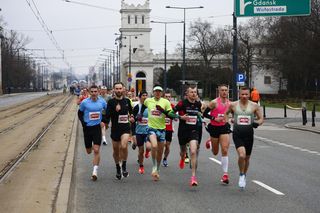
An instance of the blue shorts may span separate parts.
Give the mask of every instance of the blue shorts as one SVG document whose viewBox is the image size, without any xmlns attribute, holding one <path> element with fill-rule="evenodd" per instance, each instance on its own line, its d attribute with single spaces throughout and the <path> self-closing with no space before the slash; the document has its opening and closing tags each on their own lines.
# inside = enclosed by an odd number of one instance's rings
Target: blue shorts
<svg viewBox="0 0 320 213">
<path fill-rule="evenodd" d="M 160 142 L 164 142 L 166 141 L 165 137 L 166 133 L 165 135 L 166 130 L 165 129 L 161 130 L 157 129 L 154 129 L 150 127 L 148 129 L 148 136 L 153 135 L 151 134 L 155 134 L 157 138 L 158 141 Z"/>
</svg>

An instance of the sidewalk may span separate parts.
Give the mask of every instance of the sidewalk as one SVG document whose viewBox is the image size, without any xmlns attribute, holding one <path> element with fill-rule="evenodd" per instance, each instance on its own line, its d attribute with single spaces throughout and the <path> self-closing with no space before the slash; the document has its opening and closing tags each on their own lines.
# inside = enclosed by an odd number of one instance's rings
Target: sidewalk
<svg viewBox="0 0 320 213">
<path fill-rule="evenodd" d="M 287 109 L 287 118 L 291 118 L 300 119 L 301 121 L 301 122 L 290 122 L 284 125 L 286 128 L 297 129 L 305 131 L 308 131 L 320 134 L 320 121 L 319 123 L 320 113 L 316 111 L 316 116 L 315 127 L 312 127 L 312 123 L 311 120 L 312 116 L 311 111 L 307 111 L 307 117 L 308 121 L 306 125 L 302 124 L 302 112 L 301 110 L 295 110 Z M 265 120 L 272 119 L 278 119 L 285 118 L 284 115 L 284 109 L 278 108 L 274 108 L 266 107 L 265 114 L 266 115 Z M 261 109 L 263 113 L 263 109 L 261 107 Z"/>
</svg>

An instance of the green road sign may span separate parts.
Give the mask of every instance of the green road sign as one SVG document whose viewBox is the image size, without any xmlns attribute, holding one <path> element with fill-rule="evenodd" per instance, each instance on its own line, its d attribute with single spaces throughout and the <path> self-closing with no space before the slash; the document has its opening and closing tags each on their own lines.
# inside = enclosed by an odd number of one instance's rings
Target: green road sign
<svg viewBox="0 0 320 213">
<path fill-rule="evenodd" d="M 301 16 L 310 15 L 311 9 L 311 0 L 235 0 L 234 4 L 235 8 L 235 13 L 236 17 L 242 17 L 263 16 Z"/>
</svg>

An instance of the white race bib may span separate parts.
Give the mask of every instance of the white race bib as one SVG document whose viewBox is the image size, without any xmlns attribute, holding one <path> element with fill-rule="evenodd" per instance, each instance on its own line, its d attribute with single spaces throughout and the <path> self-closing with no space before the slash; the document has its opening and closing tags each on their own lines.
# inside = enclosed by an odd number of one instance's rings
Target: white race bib
<svg viewBox="0 0 320 213">
<path fill-rule="evenodd" d="M 166 117 L 165 119 L 165 123 L 166 125 L 170 125 L 171 121 L 171 119 Z"/>
<path fill-rule="evenodd" d="M 160 118 L 162 113 L 160 111 L 156 110 L 151 110 L 151 116 L 154 117 Z"/>
<path fill-rule="evenodd" d="M 237 120 L 237 124 L 240 125 L 251 125 L 251 116 L 242 115 L 238 115 Z"/>
<path fill-rule="evenodd" d="M 141 119 L 143 120 L 139 121 L 138 122 L 139 125 L 143 125 L 144 126 L 148 124 L 148 118 L 143 118 Z"/>
<path fill-rule="evenodd" d="M 191 125 L 196 125 L 197 121 L 197 116 L 188 116 L 187 121 L 186 119 L 186 124 Z"/>
<path fill-rule="evenodd" d="M 118 119 L 118 123 L 128 123 L 128 115 L 119 115 Z"/>
<path fill-rule="evenodd" d="M 100 112 L 89 112 L 89 120 L 99 120 L 100 116 Z"/>
<path fill-rule="evenodd" d="M 224 114 L 217 114 L 217 117 L 221 118 L 219 117 L 224 117 Z"/>
</svg>

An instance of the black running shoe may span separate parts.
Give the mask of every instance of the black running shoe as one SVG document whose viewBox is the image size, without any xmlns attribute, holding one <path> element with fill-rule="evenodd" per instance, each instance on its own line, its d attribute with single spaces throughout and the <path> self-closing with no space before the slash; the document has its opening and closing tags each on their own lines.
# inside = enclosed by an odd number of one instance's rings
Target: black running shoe
<svg viewBox="0 0 320 213">
<path fill-rule="evenodd" d="M 123 177 L 125 177 L 125 178 L 129 176 L 129 175 L 128 171 L 124 170 L 122 173 Z"/>
<path fill-rule="evenodd" d="M 119 180 L 123 179 L 122 178 L 121 172 L 117 172 L 116 174 L 116 178 Z"/>
</svg>

